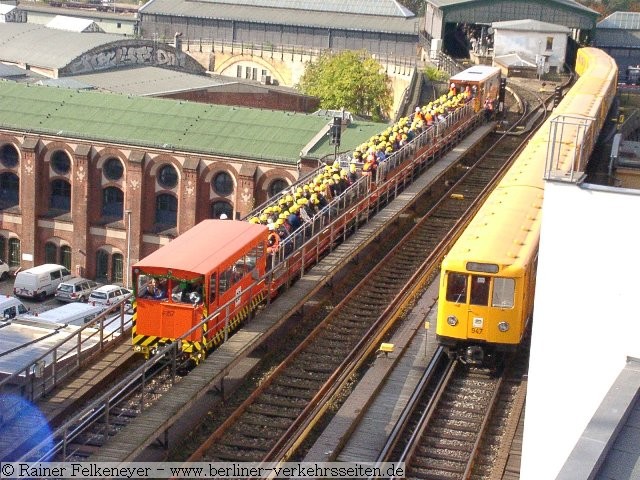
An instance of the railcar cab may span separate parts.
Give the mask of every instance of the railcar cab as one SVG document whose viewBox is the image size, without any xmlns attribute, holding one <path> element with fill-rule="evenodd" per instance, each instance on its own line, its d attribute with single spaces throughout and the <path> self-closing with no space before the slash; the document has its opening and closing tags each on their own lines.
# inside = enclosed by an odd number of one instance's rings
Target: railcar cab
<svg viewBox="0 0 640 480">
<path fill-rule="evenodd" d="M 494 103 L 498 98 L 500 84 L 501 72 L 500 68 L 483 65 L 475 65 L 449 78 L 449 80 L 455 87 L 458 93 L 467 91 L 468 90 L 472 98 L 473 107 L 475 112 L 479 112 L 483 108 L 485 100 L 489 99 Z"/>
<path fill-rule="evenodd" d="M 134 265 L 132 269 L 136 307 L 136 331 L 134 335 L 134 349 L 149 355 L 158 344 L 166 343 L 183 335 L 201 323 L 204 318 L 211 317 L 202 328 L 197 328 L 183 340 L 182 350 L 187 353 L 204 350 L 211 347 L 218 334 L 238 316 L 252 302 L 263 297 L 264 280 L 256 284 L 257 279 L 263 278 L 266 270 L 266 227 L 239 221 L 221 220 L 205 220 L 184 234 Z"/>
<path fill-rule="evenodd" d="M 496 352 L 512 350 L 519 344 L 523 329 L 523 308 L 524 278 L 521 272 L 510 266 L 502 267 L 496 264 L 473 262 L 448 262 L 444 260 L 441 274 L 437 324 L 437 341 L 448 349 L 451 355 L 459 358 L 466 363 L 475 364 L 486 364 Z"/>
</svg>

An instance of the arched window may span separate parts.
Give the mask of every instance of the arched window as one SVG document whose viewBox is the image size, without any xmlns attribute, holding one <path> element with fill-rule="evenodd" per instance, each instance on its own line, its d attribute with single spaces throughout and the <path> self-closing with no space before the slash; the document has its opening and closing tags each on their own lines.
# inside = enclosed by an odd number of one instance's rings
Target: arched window
<svg viewBox="0 0 640 480">
<path fill-rule="evenodd" d="M 214 177 L 212 181 L 212 187 L 217 194 L 222 196 L 226 196 L 232 193 L 234 188 L 233 180 L 231 176 L 226 172 L 218 172 Z"/>
<path fill-rule="evenodd" d="M 71 255 L 72 251 L 70 246 L 66 245 L 65 245 L 60 248 L 60 259 L 61 257 L 60 263 L 68 269 L 71 270 Z"/>
<path fill-rule="evenodd" d="M 51 156 L 51 165 L 53 169 L 56 173 L 60 175 L 64 175 L 68 174 L 71 168 L 71 161 L 68 155 L 65 151 L 61 150 L 56 150 Z"/>
<path fill-rule="evenodd" d="M 20 249 L 20 240 L 16 238 L 10 238 L 8 243 L 9 247 L 9 251 L 8 256 L 9 260 L 8 263 L 10 267 L 20 267 L 20 260 L 21 256 Z"/>
<path fill-rule="evenodd" d="M 123 272 L 123 266 L 124 264 L 123 259 L 123 255 L 119 253 L 114 253 L 112 256 L 112 263 L 111 274 L 113 283 L 123 283 L 124 279 Z"/>
<path fill-rule="evenodd" d="M 57 179 L 51 182 L 51 189 L 50 208 L 58 210 L 70 211 L 71 199 L 71 186 L 69 182 L 65 180 Z"/>
<path fill-rule="evenodd" d="M 233 219 L 233 208 L 228 202 L 224 201 L 216 201 L 211 204 L 211 209 L 210 218 L 218 219 L 222 214 L 226 215 L 228 219 Z"/>
<path fill-rule="evenodd" d="M 122 190 L 116 187 L 107 187 L 103 189 L 102 202 L 102 217 L 112 217 L 122 219 L 123 217 L 124 196 Z"/>
<path fill-rule="evenodd" d="M 288 183 L 283 179 L 277 179 L 273 181 L 272 181 L 268 188 L 268 194 L 270 198 L 276 195 L 283 190 L 288 187 Z"/>
<path fill-rule="evenodd" d="M 0 209 L 4 209 L 13 207 L 19 205 L 19 178 L 14 172 L 5 172 L 0 175 Z"/>
<path fill-rule="evenodd" d="M 117 158 L 112 157 L 106 160 L 103 167 L 103 172 L 106 178 L 110 180 L 115 181 L 119 180 L 123 177 L 124 169 L 122 162 Z"/>
<path fill-rule="evenodd" d="M 155 223 L 166 226 L 175 227 L 177 224 L 177 200 L 173 195 L 167 194 L 159 194 L 156 198 L 156 202 Z"/>
<path fill-rule="evenodd" d="M 108 275 L 109 259 L 109 255 L 106 251 L 102 250 L 98 250 L 96 253 L 96 281 L 104 283 L 109 283 Z"/>
<path fill-rule="evenodd" d="M 173 188 L 177 185 L 178 179 L 178 175 L 176 170 L 173 165 L 167 164 L 160 168 L 157 178 L 160 185 L 165 188 L 169 189 Z"/>
<path fill-rule="evenodd" d="M 18 165 L 19 159 L 19 154 L 17 150 L 13 145 L 9 144 L 4 144 L 0 149 L 0 162 L 4 167 L 9 168 L 14 168 Z"/>
<path fill-rule="evenodd" d="M 58 263 L 58 248 L 56 244 L 52 242 L 47 242 L 45 245 L 45 263 L 54 263 L 54 264 Z"/>
</svg>

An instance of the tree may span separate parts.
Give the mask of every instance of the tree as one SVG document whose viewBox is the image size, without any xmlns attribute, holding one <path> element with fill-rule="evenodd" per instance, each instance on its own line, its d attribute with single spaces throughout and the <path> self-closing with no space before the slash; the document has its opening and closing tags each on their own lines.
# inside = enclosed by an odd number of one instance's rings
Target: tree
<svg viewBox="0 0 640 480">
<path fill-rule="evenodd" d="M 321 99 L 320 107 L 327 109 L 339 109 L 343 108 L 353 113 L 363 116 L 372 116 L 376 121 L 385 116 L 392 106 L 392 93 L 387 76 L 379 63 L 364 52 L 350 51 L 344 51 L 336 54 L 328 53 L 322 53 L 316 61 L 307 64 L 304 74 L 300 81 L 299 88 L 303 93 L 317 97 Z"/>
</svg>

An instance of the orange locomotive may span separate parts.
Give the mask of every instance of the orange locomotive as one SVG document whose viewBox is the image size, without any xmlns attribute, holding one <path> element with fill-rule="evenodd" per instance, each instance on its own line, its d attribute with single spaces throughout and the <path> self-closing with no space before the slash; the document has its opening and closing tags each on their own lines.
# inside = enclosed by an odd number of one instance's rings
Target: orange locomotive
<svg viewBox="0 0 640 480">
<path fill-rule="evenodd" d="M 204 220 L 169 243 L 140 261 L 133 266 L 133 274 L 136 316 L 133 335 L 134 350 L 149 356 L 158 348 L 191 331 L 182 341 L 182 350 L 197 361 L 203 358 L 206 350 L 223 342 L 229 331 L 235 328 L 266 295 L 266 281 L 255 282 L 265 276 L 267 255 L 266 247 L 267 227 L 246 222 L 223 220 Z M 199 326 L 206 317 L 219 309 L 218 314 Z"/>
</svg>

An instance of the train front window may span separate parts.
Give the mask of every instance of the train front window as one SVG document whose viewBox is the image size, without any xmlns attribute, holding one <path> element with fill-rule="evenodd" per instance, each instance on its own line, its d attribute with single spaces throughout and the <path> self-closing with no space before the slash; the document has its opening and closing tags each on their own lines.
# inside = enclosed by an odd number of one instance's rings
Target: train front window
<svg viewBox="0 0 640 480">
<path fill-rule="evenodd" d="M 203 278 L 198 278 L 191 281 L 173 281 L 172 298 L 172 302 L 183 303 L 187 303 L 195 305 L 203 302 Z"/>
<path fill-rule="evenodd" d="M 467 279 L 467 275 L 458 273 L 449 273 L 447 277 L 447 283 L 446 300 L 451 302 L 462 303 L 466 303 Z"/>
<path fill-rule="evenodd" d="M 470 304 L 474 305 L 483 306 L 488 306 L 489 299 L 489 295 L 490 277 L 486 276 L 472 275 L 471 280 L 471 287 Z"/>
<path fill-rule="evenodd" d="M 515 280 L 511 278 L 502 278 L 498 277 L 494 279 L 492 302 L 492 306 L 494 307 L 513 308 L 514 304 L 515 290 Z"/>
</svg>

